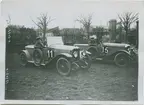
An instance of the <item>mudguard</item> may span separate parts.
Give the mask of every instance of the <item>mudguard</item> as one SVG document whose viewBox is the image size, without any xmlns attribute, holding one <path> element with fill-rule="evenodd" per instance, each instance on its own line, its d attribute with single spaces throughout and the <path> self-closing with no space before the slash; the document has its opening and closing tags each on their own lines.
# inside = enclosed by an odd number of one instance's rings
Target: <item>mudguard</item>
<svg viewBox="0 0 144 105">
<path fill-rule="evenodd" d="M 85 50 L 89 51 L 89 49 L 93 49 L 97 50 L 95 46 L 90 46 Z"/>
<path fill-rule="evenodd" d="M 130 53 L 130 52 L 123 50 L 119 50 L 121 51 L 118 51 L 112 55 L 116 56 L 118 53 L 123 53 L 127 55 L 127 56 L 131 61 L 133 59 Z"/>
<path fill-rule="evenodd" d="M 70 58 L 72 58 L 72 55 L 68 53 L 62 53 L 58 56 L 64 56 Z"/>
<path fill-rule="evenodd" d="M 29 61 L 31 57 L 30 56 L 29 52 L 27 50 L 23 50 L 18 54 L 25 53 L 28 61 Z"/>
<path fill-rule="evenodd" d="M 61 57 L 72 58 L 72 55 L 71 55 L 67 53 L 60 53 L 60 54 L 49 60 L 48 60 L 47 64 L 54 62 L 55 62 Z"/>
<path fill-rule="evenodd" d="M 116 52 L 116 54 L 120 53 L 124 53 L 130 56 L 131 55 L 130 52 L 129 52 L 125 50 L 120 50 Z"/>
<path fill-rule="evenodd" d="M 92 54 L 88 51 L 86 51 L 86 54 L 90 55 Z"/>
</svg>

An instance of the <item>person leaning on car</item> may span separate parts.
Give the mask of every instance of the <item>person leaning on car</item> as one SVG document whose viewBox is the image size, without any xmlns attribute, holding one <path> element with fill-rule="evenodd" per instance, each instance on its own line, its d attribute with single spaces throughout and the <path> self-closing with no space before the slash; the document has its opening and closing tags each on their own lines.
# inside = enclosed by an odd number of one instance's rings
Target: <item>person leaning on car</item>
<svg viewBox="0 0 144 105">
<path fill-rule="evenodd" d="M 42 57 L 47 58 L 45 57 L 46 55 L 46 42 L 42 40 L 42 38 L 38 36 L 36 39 L 35 48 L 39 49 L 43 52 L 44 56 Z"/>
<path fill-rule="evenodd" d="M 36 38 L 35 48 L 38 48 L 42 50 L 42 49 L 44 46 L 44 45 L 41 38 L 39 37 Z"/>
</svg>

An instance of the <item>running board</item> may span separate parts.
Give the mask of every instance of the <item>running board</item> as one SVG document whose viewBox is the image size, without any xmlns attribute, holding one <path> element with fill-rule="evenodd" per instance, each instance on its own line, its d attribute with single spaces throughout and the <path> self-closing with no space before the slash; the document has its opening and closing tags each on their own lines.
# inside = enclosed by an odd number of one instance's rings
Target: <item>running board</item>
<svg viewBox="0 0 144 105">
<path fill-rule="evenodd" d="M 96 60 L 104 60 L 101 58 L 96 58 Z"/>
<path fill-rule="evenodd" d="M 33 63 L 34 65 L 34 61 L 28 61 L 29 63 Z M 42 62 L 41 66 L 45 66 L 44 62 L 43 64 Z"/>
<path fill-rule="evenodd" d="M 95 60 L 100 61 L 111 62 L 113 62 L 113 60 L 104 59 L 100 58 L 96 58 Z"/>
</svg>

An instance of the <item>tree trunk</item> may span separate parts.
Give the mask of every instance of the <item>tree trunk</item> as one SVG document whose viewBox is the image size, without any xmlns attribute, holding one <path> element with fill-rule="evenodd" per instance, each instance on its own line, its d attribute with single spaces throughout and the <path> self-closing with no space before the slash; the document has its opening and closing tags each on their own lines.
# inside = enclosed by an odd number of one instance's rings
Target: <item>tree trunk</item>
<svg viewBox="0 0 144 105">
<path fill-rule="evenodd" d="M 43 40 L 45 40 L 46 36 L 45 38 L 46 34 L 46 31 L 43 31 Z"/>
<path fill-rule="evenodd" d="M 128 43 L 128 29 L 126 29 L 125 41 L 125 43 Z"/>
<path fill-rule="evenodd" d="M 89 39 L 89 32 L 87 33 L 88 37 L 88 41 Z"/>
<path fill-rule="evenodd" d="M 87 33 L 87 37 L 89 41 L 89 28 L 86 29 Z"/>
</svg>

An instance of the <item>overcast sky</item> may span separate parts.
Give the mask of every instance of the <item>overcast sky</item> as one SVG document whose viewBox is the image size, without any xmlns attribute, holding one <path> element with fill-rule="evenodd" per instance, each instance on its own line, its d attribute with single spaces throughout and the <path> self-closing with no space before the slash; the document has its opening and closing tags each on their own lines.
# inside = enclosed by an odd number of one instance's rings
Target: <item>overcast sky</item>
<svg viewBox="0 0 144 105">
<path fill-rule="evenodd" d="M 5 19 L 8 19 L 8 14 L 10 15 L 11 19 L 11 23 L 14 24 L 20 25 L 24 25 L 28 27 L 36 27 L 32 20 L 36 20 L 36 17 L 40 16 L 40 13 L 48 13 L 48 15 L 55 19 L 55 20 L 50 23 L 48 27 L 50 28 L 58 26 L 61 28 L 72 27 L 80 27 L 79 23 L 75 22 L 74 20 L 79 16 L 82 14 L 86 16 L 91 13 L 93 14 L 92 25 L 102 25 L 106 26 L 107 25 L 109 20 L 112 19 L 118 19 L 117 14 L 120 14 L 124 12 L 130 11 L 134 12 L 138 12 L 139 7 L 142 5 L 141 2 L 129 0 L 130 1 L 115 1 L 113 0 L 105 1 L 93 0 L 86 1 L 82 0 L 3 0 L 2 3 L 2 17 L 3 15 Z"/>
</svg>

